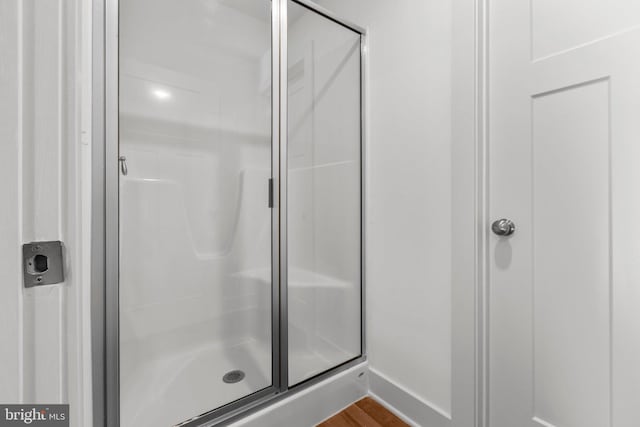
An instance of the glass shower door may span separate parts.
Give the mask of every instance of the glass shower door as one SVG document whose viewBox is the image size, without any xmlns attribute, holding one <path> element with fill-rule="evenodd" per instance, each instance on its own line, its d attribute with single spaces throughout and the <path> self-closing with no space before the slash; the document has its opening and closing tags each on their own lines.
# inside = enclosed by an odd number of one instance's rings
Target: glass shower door
<svg viewBox="0 0 640 427">
<path fill-rule="evenodd" d="M 272 216 L 268 201 L 268 181 L 272 177 L 271 108 L 271 2 L 267 0 L 120 0 L 119 49 L 120 258 L 119 302 L 120 368 L 120 425 L 124 427 L 164 426 L 176 424 L 272 386 Z"/>
<path fill-rule="evenodd" d="M 361 272 L 361 199 L 361 34 L 297 2 L 289 0 L 287 12 L 288 26 L 287 42 L 288 86 L 287 150 L 288 176 L 287 230 L 288 382 L 291 387 L 362 355 L 361 324 L 362 281 Z"/>
</svg>

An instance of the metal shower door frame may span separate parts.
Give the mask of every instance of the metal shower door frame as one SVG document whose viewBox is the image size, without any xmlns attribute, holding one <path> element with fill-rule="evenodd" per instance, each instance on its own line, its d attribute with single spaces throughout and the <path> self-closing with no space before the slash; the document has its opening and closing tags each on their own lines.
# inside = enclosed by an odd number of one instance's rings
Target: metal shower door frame
<svg viewBox="0 0 640 427">
<path fill-rule="evenodd" d="M 266 388 L 186 421 L 181 425 L 188 426 L 214 426 L 242 417 L 358 364 L 366 361 L 365 332 L 365 251 L 366 103 L 366 30 L 341 18 L 308 0 L 271 0 L 272 6 L 271 26 L 272 46 L 272 176 L 273 182 L 272 238 L 272 385 Z M 357 357 L 317 375 L 294 387 L 288 387 L 287 221 L 287 8 L 288 1 L 301 5 L 359 34 L 361 39 L 360 60 L 361 75 L 360 83 L 361 173 L 361 354 Z M 119 72 L 119 0 L 93 0 L 92 41 L 92 196 L 91 253 L 92 384 L 93 426 L 120 427 L 119 359 L 119 108 L 118 104 Z"/>
</svg>

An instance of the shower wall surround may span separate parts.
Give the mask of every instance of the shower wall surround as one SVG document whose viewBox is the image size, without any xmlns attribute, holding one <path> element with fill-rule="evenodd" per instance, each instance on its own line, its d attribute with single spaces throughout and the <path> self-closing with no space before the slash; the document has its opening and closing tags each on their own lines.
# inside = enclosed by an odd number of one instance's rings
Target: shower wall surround
<svg viewBox="0 0 640 427">
<path fill-rule="evenodd" d="M 120 0 L 119 5 L 119 139 L 107 143 L 120 145 L 118 155 L 127 166 L 127 174 L 119 173 L 119 281 L 108 285 L 119 287 L 120 383 L 120 426 L 150 426 L 165 423 L 176 424 L 270 386 L 272 365 L 271 344 L 271 215 L 266 196 L 271 169 L 271 86 L 269 65 L 271 56 L 271 4 L 256 1 L 192 3 L 170 1 Z M 232 384 L 234 370 L 245 377 Z"/>
<path fill-rule="evenodd" d="M 117 28 L 119 38 L 106 40 L 107 70 L 117 65 L 118 80 L 107 74 L 107 103 L 118 108 L 106 110 L 107 222 L 107 310 L 107 418 L 113 425 L 142 427 L 185 422 L 194 425 L 239 412 L 244 406 L 264 401 L 337 368 L 345 368 L 364 360 L 362 329 L 362 202 L 363 111 L 362 102 L 364 31 L 301 1 L 223 0 L 190 3 L 174 0 L 115 0 L 106 6 L 118 9 L 118 21 L 107 19 L 107 28 Z"/>
</svg>

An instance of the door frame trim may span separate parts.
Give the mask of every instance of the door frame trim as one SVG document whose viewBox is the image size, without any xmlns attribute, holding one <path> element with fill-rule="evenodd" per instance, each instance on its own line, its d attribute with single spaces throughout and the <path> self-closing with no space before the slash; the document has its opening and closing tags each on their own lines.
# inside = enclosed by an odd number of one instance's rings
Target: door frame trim
<svg viewBox="0 0 640 427">
<path fill-rule="evenodd" d="M 278 42 L 273 44 L 274 51 L 278 48 L 273 62 L 278 63 L 277 71 L 272 80 L 277 83 L 278 91 L 274 90 L 277 106 L 274 103 L 274 111 L 277 107 L 279 122 L 274 122 L 274 128 L 278 129 L 278 138 L 277 142 L 279 149 L 279 169 L 278 202 L 280 214 L 279 245 L 279 259 L 280 263 L 276 268 L 279 272 L 279 300 L 274 302 L 280 307 L 279 320 L 280 345 L 279 350 L 279 371 L 277 379 L 279 392 L 285 392 L 287 388 L 289 379 L 288 372 L 288 355 L 289 330 L 283 325 L 288 325 L 288 208 L 288 121 L 288 68 L 287 63 L 288 9 L 286 0 L 271 0 L 277 7 L 277 13 L 274 18 L 279 23 Z"/>
<path fill-rule="evenodd" d="M 119 251 L 118 79 L 119 72 L 118 35 L 119 0 L 92 0 L 92 143 L 91 186 L 92 192 L 91 213 L 91 309 L 92 397 L 94 426 L 118 427 L 119 423 Z M 360 153 L 361 206 L 361 354 L 354 358 L 291 387 L 287 387 L 287 344 L 286 328 L 279 327 L 287 322 L 286 282 L 286 211 L 286 178 L 286 103 L 287 99 L 286 50 L 286 20 L 287 0 L 272 0 L 272 178 L 279 191 L 274 191 L 274 207 L 272 211 L 272 385 L 228 404 L 186 421 L 180 425 L 189 426 L 205 425 L 211 426 L 241 418 L 267 405 L 306 389 L 334 375 L 366 361 L 365 312 L 365 224 L 366 199 L 365 194 L 366 171 L 367 119 L 368 111 L 366 101 L 367 40 L 366 29 L 349 22 L 308 0 L 292 0 L 335 22 L 361 34 L 361 78 L 360 82 L 361 130 Z"/>
<path fill-rule="evenodd" d="M 475 97 L 475 135 L 476 189 L 475 205 L 476 227 L 476 242 L 475 246 L 476 258 L 476 333 L 475 346 L 476 372 L 475 379 L 476 409 L 475 423 L 477 427 L 489 427 L 489 421 L 489 268 L 489 208 L 488 204 L 489 200 L 489 100 L 488 96 L 489 78 L 489 0 L 475 0 L 475 45 L 474 49 Z"/>
<path fill-rule="evenodd" d="M 104 131 L 105 199 L 105 349 L 105 422 L 106 426 L 118 426 L 120 417 L 119 392 L 119 290 L 119 179 L 120 172 L 118 168 L 119 144 L 118 92 L 119 88 L 119 55 L 118 51 L 119 35 L 118 19 L 119 15 L 119 1 L 106 0 L 105 5 L 104 38 L 105 64 L 104 100 L 105 104 L 104 119 L 105 127 Z"/>
<path fill-rule="evenodd" d="M 92 81 L 91 86 L 91 188 L 91 265 L 90 270 L 91 310 L 90 317 L 91 321 L 92 393 L 92 420 L 94 426 L 106 425 L 106 318 L 105 305 L 106 243 L 105 224 L 106 217 L 105 202 L 105 98 L 105 4 L 104 0 L 92 0 L 91 46 Z"/>
<path fill-rule="evenodd" d="M 453 253 L 452 310 L 453 314 L 452 349 L 452 424 L 461 427 L 488 427 L 488 336 L 488 315 L 487 298 L 489 287 L 487 272 L 488 229 L 487 225 L 488 165 L 488 104 L 487 89 L 489 82 L 488 56 L 489 0 L 453 0 L 452 81 L 452 104 L 453 194 Z"/>
</svg>

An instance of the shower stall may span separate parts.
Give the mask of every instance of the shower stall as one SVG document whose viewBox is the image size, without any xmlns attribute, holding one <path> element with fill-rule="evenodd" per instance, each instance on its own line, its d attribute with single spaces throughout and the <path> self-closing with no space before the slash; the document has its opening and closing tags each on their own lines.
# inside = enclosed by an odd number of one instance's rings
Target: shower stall
<svg viewBox="0 0 640 427">
<path fill-rule="evenodd" d="M 106 14 L 106 257 L 106 415 L 109 426 L 133 427 L 212 423 L 289 393 L 364 360 L 363 305 L 364 59 L 365 31 L 310 2 L 297 0 L 108 0 Z"/>
</svg>

